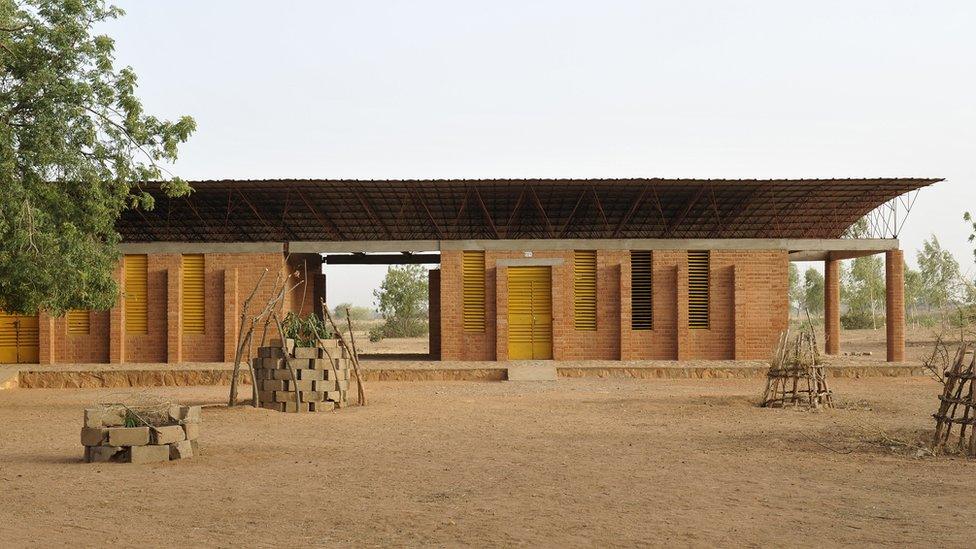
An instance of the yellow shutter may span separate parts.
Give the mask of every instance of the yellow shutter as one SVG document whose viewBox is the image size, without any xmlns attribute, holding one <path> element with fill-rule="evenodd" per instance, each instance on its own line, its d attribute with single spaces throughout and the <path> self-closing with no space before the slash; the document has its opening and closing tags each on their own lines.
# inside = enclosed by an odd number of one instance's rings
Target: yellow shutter
<svg viewBox="0 0 976 549">
<path fill-rule="evenodd" d="M 148 261 L 146 255 L 125 255 L 124 260 L 125 329 L 128 334 L 148 334 L 148 310 L 147 305 L 148 283 Z"/>
<path fill-rule="evenodd" d="M 182 256 L 182 325 L 184 334 L 205 334 L 205 286 L 204 282 L 205 264 L 203 254 L 187 254 Z"/>
<path fill-rule="evenodd" d="M 631 251 L 631 326 L 633 330 L 653 330 L 653 307 L 652 256 L 650 251 Z"/>
<path fill-rule="evenodd" d="M 591 331 L 597 329 L 597 286 L 596 271 L 597 259 L 595 251 L 575 251 L 574 256 L 574 325 L 577 330 L 584 330 Z"/>
<path fill-rule="evenodd" d="M 709 251 L 696 250 L 688 252 L 688 288 L 689 306 L 688 311 L 689 327 L 693 329 L 709 329 Z"/>
<path fill-rule="evenodd" d="M 0 363 L 38 363 L 39 351 L 39 324 L 37 316 L 15 315 L 7 314 L 0 311 Z"/>
<path fill-rule="evenodd" d="M 463 327 L 465 332 L 484 332 L 485 328 L 485 251 L 462 251 L 462 287 L 463 309 Z"/>
<path fill-rule="evenodd" d="M 67 333 L 73 335 L 86 335 L 90 334 L 90 314 L 89 310 L 69 310 L 66 315 L 67 325 Z"/>
</svg>

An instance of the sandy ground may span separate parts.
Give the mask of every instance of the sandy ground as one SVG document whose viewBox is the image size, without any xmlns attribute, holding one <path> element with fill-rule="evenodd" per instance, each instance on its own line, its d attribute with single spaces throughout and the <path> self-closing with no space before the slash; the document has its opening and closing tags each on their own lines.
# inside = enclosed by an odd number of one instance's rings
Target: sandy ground
<svg viewBox="0 0 976 549">
<path fill-rule="evenodd" d="M 938 385 L 926 378 L 837 380 L 832 383 L 841 408 L 821 413 L 756 408 L 761 380 L 566 380 L 530 383 L 373 383 L 369 387 L 370 406 L 331 413 L 294 415 L 244 408 L 206 408 L 201 455 L 189 461 L 151 465 L 83 464 L 78 437 L 84 405 L 124 397 L 115 390 L 9 390 L 0 394 L 0 546 L 264 546 L 511 546 L 631 546 L 635 545 L 812 546 L 863 545 L 972 546 L 976 509 L 976 461 L 946 457 L 915 457 L 914 450 L 880 442 L 880 431 L 908 441 L 929 431 Z M 188 403 L 217 403 L 225 397 L 226 387 L 153 389 L 152 393 Z"/>
</svg>

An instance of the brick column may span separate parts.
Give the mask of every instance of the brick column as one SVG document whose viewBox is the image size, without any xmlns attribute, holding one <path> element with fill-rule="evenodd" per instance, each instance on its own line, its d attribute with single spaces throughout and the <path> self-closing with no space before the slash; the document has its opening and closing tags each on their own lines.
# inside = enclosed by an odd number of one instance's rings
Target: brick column
<svg viewBox="0 0 976 549">
<path fill-rule="evenodd" d="M 224 269 L 223 296 L 223 361 L 228 362 L 233 362 L 236 355 L 239 328 L 238 295 L 238 269 Z"/>
<path fill-rule="evenodd" d="M 441 329 L 440 316 L 440 269 L 432 269 L 428 271 L 428 306 L 429 324 L 428 343 L 430 360 L 440 360 L 440 333 Z"/>
<path fill-rule="evenodd" d="M 38 338 L 39 342 L 38 359 L 38 364 L 51 364 L 55 363 L 55 358 L 54 343 L 55 339 L 54 320 L 50 315 L 43 311 L 38 313 Z"/>
<path fill-rule="evenodd" d="M 887 250 L 886 255 L 886 324 L 887 346 L 887 362 L 902 362 L 905 358 L 905 318 L 904 295 L 904 262 L 902 250 Z"/>
<path fill-rule="evenodd" d="M 746 357 L 748 345 L 744 340 L 746 337 L 747 323 L 745 311 L 746 309 L 746 297 L 744 277 L 737 266 L 734 264 L 730 266 L 731 273 L 732 303 L 732 358 L 735 360 L 740 360 Z"/>
<path fill-rule="evenodd" d="M 676 325 L 676 360 L 688 360 L 690 357 L 690 331 L 688 325 L 688 272 L 686 255 L 679 258 L 680 263 L 675 267 L 676 271 L 675 313 Z"/>
<path fill-rule="evenodd" d="M 825 330 L 825 353 L 829 355 L 836 355 L 840 353 L 840 286 L 839 282 L 840 266 L 839 260 L 827 259 L 824 264 L 825 276 L 824 316 Z"/>
<path fill-rule="evenodd" d="M 125 333 L 124 310 L 125 303 L 124 282 L 122 261 L 120 260 L 115 272 L 115 279 L 119 286 L 119 294 L 117 304 L 109 311 L 109 362 L 115 364 L 121 363 L 125 362 Z"/>
<path fill-rule="evenodd" d="M 167 313 L 167 362 L 172 364 L 182 362 L 182 286 L 181 265 L 177 264 L 169 267 L 166 272 L 167 284 L 167 295 L 166 299 Z"/>
</svg>

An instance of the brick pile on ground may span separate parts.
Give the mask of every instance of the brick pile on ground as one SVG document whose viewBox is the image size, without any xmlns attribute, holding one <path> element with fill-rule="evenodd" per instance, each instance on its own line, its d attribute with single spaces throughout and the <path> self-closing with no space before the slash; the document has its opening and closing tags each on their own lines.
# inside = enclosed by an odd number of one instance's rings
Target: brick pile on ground
<svg viewBox="0 0 976 549">
<path fill-rule="evenodd" d="M 143 409 L 121 405 L 104 405 L 85 410 L 81 441 L 85 448 L 84 458 L 86 462 L 113 462 L 148 463 L 190 458 L 199 451 L 198 441 L 201 419 L 201 406 L 168 405 L 163 408 Z"/>
<path fill-rule="evenodd" d="M 317 347 L 296 347 L 293 339 L 287 339 L 283 348 L 280 342 L 272 341 L 272 345 L 258 348 L 258 357 L 252 359 L 258 391 L 258 399 L 261 407 L 283 412 L 309 411 L 313 412 L 334 410 L 346 406 L 350 375 L 351 359 L 347 351 L 340 347 L 338 340 L 320 340 Z"/>
</svg>

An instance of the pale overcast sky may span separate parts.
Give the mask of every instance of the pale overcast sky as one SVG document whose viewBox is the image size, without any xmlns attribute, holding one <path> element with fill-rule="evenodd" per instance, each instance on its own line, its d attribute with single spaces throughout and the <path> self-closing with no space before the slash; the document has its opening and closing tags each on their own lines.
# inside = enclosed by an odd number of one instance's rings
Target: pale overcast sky
<svg viewBox="0 0 976 549">
<path fill-rule="evenodd" d="M 163 116 L 193 115 L 199 127 L 173 171 L 185 178 L 687 177 L 723 178 L 926 176 L 948 179 L 921 193 L 901 238 L 908 257 L 934 232 L 966 269 L 975 270 L 962 212 L 976 207 L 976 3 L 972 1 L 673 1 L 369 2 L 200 0 L 120 1 L 128 15 L 106 28 L 117 40 L 117 61 L 135 67 L 147 111 Z M 368 304 L 384 269 L 360 267 L 329 271 L 330 300 Z"/>
</svg>

